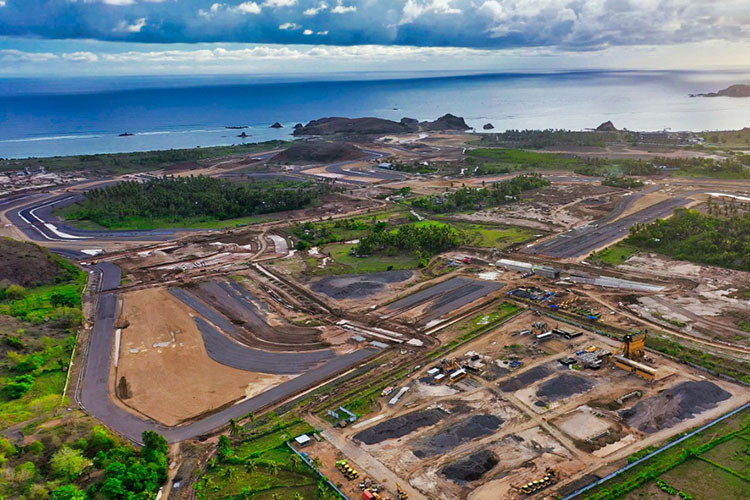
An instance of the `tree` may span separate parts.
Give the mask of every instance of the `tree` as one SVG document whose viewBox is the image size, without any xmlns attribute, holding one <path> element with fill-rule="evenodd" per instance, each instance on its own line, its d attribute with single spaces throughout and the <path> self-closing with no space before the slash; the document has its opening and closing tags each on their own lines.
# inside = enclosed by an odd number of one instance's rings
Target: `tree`
<svg viewBox="0 0 750 500">
<path fill-rule="evenodd" d="M 231 443 L 229 439 L 226 435 L 221 435 L 218 442 L 217 451 L 220 460 L 226 460 L 232 453 Z"/>
<path fill-rule="evenodd" d="M 301 493 L 297 491 L 297 493 L 296 491 L 293 497 L 293 500 L 305 500 Z"/>
<path fill-rule="evenodd" d="M 258 466 L 256 461 L 254 460 L 249 460 L 246 464 L 246 465 L 248 469 L 251 473 L 256 471 Z"/>
<path fill-rule="evenodd" d="M 280 469 L 278 464 L 274 462 L 270 462 L 268 465 L 268 467 L 270 470 L 271 474 L 275 476 L 278 475 Z"/>
<path fill-rule="evenodd" d="M 50 462 L 53 473 L 57 476 L 69 481 L 73 481 L 80 477 L 87 468 L 93 465 L 92 461 L 83 456 L 82 452 L 63 445 L 52 457 Z"/>
<path fill-rule="evenodd" d="M 312 456 L 311 462 L 314 467 L 318 469 L 322 466 L 322 463 L 319 457 L 318 456 L 314 456 L 313 458 Z"/>
<path fill-rule="evenodd" d="M 67 484 L 69 485 L 62 486 L 58 488 L 53 491 L 51 496 L 51 500 L 86 500 L 86 494 L 75 485 L 71 484 Z"/>
<path fill-rule="evenodd" d="M 294 470 L 298 470 L 301 464 L 301 459 L 298 455 L 294 454 L 292 454 L 290 460 L 293 466 Z"/>
</svg>

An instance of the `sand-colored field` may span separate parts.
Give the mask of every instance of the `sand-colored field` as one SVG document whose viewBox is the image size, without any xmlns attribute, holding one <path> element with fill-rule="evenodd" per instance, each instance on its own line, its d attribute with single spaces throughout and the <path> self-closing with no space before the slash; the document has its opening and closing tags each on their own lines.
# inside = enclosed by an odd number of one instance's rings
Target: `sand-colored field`
<svg viewBox="0 0 750 500">
<path fill-rule="evenodd" d="M 122 393 L 121 386 L 118 393 L 127 405 L 167 425 L 175 425 L 200 414 L 240 399 L 253 396 L 291 377 L 247 372 L 217 363 L 207 355 L 201 334 L 190 315 L 190 310 L 164 288 L 140 290 L 123 295 L 122 324 L 128 326 L 122 330 L 117 375 L 118 387 L 122 376 L 127 382 L 127 394 Z"/>
</svg>

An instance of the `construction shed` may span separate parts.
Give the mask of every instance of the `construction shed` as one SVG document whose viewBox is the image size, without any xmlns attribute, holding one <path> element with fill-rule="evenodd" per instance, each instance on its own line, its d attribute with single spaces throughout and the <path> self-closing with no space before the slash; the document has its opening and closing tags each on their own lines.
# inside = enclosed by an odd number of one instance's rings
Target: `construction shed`
<svg viewBox="0 0 750 500">
<path fill-rule="evenodd" d="M 307 446 L 311 442 L 311 438 L 306 434 L 304 434 L 299 436 L 294 439 L 297 444 L 301 447 Z"/>
<path fill-rule="evenodd" d="M 501 259 L 496 262 L 496 267 L 506 269 L 511 271 L 524 272 L 531 272 L 533 268 L 533 265 L 529 263 L 507 259 Z"/>
</svg>

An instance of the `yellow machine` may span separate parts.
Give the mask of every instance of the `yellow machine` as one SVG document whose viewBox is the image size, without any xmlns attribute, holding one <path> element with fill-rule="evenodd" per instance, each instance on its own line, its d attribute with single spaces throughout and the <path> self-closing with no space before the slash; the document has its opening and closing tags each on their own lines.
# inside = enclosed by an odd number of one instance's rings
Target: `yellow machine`
<svg viewBox="0 0 750 500">
<path fill-rule="evenodd" d="M 650 381 L 655 380 L 657 370 L 640 362 L 645 353 L 645 349 L 646 331 L 635 334 L 624 335 L 622 344 L 616 355 L 613 358 L 614 364 L 618 367 Z"/>
<path fill-rule="evenodd" d="M 402 488 L 400 484 L 396 483 L 397 491 L 397 499 L 400 500 L 406 500 L 409 498 L 408 493 L 404 490 Z"/>
</svg>

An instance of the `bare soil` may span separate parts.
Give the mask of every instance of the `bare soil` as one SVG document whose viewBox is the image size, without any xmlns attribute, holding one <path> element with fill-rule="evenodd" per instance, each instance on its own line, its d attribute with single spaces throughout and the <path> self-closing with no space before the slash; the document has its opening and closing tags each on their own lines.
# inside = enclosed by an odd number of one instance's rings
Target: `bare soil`
<svg viewBox="0 0 750 500">
<path fill-rule="evenodd" d="M 147 289 L 124 294 L 121 320 L 123 327 L 117 372 L 118 385 L 123 377 L 130 397 L 124 401 L 129 406 L 167 425 L 176 425 L 195 416 L 241 399 L 251 397 L 290 378 L 288 377 L 254 373 L 231 368 L 211 360 L 206 352 L 200 332 L 190 315 L 190 309 L 163 289 Z"/>
</svg>

